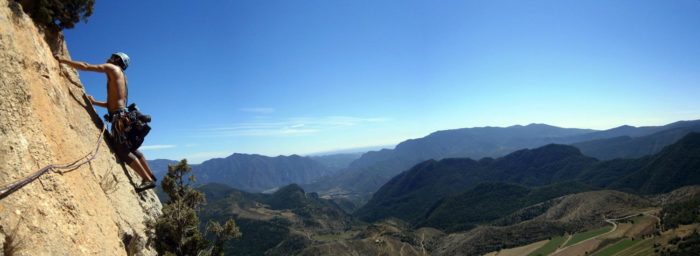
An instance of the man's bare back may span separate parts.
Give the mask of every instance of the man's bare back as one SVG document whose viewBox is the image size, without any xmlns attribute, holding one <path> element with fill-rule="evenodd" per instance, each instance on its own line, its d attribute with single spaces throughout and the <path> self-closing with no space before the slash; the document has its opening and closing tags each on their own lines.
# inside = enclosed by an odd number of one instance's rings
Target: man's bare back
<svg viewBox="0 0 700 256">
<path fill-rule="evenodd" d="M 108 111 L 112 112 L 117 110 L 126 108 L 127 94 L 127 87 L 126 89 L 127 80 L 125 75 L 121 68 L 111 63 L 107 63 L 103 65 L 109 65 L 110 72 L 106 72 L 107 78 L 108 78 L 107 85 L 107 107 Z"/>
</svg>

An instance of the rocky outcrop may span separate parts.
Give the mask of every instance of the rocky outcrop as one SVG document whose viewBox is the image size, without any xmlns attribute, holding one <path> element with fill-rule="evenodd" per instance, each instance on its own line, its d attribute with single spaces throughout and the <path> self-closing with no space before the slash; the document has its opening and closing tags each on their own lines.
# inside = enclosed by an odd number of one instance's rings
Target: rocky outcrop
<svg viewBox="0 0 700 256">
<path fill-rule="evenodd" d="M 76 169 L 62 173 L 50 172 L 12 193 L 0 198 L 0 242 L 6 255 L 156 255 L 155 251 L 148 242 L 145 221 L 154 219 L 161 211 L 159 200 L 152 191 L 136 193 L 131 183 L 140 183 L 138 175 L 117 161 L 105 139 L 93 161 Z M 66 66 L 61 67 L 52 56 L 52 50 L 67 53 L 65 45 L 61 42 L 50 45 L 44 35 L 14 1 L 0 0 L 0 186 L 19 180 L 46 165 L 70 163 L 93 151 L 103 125 L 88 103 L 76 72 Z"/>
</svg>

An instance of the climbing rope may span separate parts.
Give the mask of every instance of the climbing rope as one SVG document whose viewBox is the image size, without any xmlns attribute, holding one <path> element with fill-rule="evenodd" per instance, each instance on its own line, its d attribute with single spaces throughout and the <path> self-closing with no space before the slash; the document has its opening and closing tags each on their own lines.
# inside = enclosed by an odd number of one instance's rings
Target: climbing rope
<svg viewBox="0 0 700 256">
<path fill-rule="evenodd" d="M 91 152 L 73 162 L 68 164 L 58 165 L 49 165 L 42 168 L 30 175 L 24 178 L 14 182 L 4 185 L 0 187 L 0 200 L 24 186 L 30 183 L 50 171 L 61 173 L 77 169 L 81 166 L 90 162 L 95 159 L 96 156 L 102 143 L 100 143 L 106 130 L 106 126 L 104 124 L 98 137 L 94 151 Z"/>
</svg>

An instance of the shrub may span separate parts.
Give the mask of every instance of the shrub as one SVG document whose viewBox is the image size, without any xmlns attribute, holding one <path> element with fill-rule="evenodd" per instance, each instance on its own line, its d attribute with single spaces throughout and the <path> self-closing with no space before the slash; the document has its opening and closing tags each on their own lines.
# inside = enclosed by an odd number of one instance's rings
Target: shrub
<svg viewBox="0 0 700 256">
<path fill-rule="evenodd" d="M 29 0 L 21 1 L 23 8 L 32 18 L 37 24 L 45 27 L 57 29 L 73 28 L 75 24 L 82 20 L 86 23 L 88 18 L 92 15 L 95 2 L 95 0 L 39 0 L 33 1 Z"/>
<path fill-rule="evenodd" d="M 168 171 L 161 184 L 163 191 L 169 196 L 169 201 L 165 203 L 162 210 L 163 214 L 153 223 L 149 225 L 155 230 L 155 248 L 159 255 L 223 255 L 223 246 L 226 241 L 240 237 L 241 233 L 233 219 L 229 219 L 223 226 L 216 222 L 209 222 L 206 230 L 213 235 L 213 242 L 208 241 L 199 229 L 200 220 L 197 215 L 197 209 L 206 202 L 203 193 L 194 189 L 190 185 L 195 179 L 193 175 L 188 176 L 191 168 L 184 159 L 177 164 L 169 166 Z"/>
</svg>

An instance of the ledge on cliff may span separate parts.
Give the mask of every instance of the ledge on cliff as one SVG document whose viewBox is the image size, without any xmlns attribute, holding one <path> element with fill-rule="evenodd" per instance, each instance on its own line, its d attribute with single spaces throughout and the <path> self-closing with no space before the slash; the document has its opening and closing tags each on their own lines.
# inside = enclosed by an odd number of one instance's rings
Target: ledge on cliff
<svg viewBox="0 0 700 256">
<path fill-rule="evenodd" d="M 156 255 L 148 242 L 145 221 L 154 219 L 160 213 L 161 205 L 152 190 L 136 194 L 129 179 L 138 179 L 138 175 L 120 165 L 104 140 L 94 160 L 79 168 L 62 174 L 49 173 L 0 200 L 0 243 L 6 248 L 14 248 L 15 255 Z M 14 1 L 0 0 L 0 89 L 0 170 L 0 184 L 7 184 L 22 178 L 47 165 L 73 162 L 95 149 L 95 141 L 101 130 L 101 122 L 88 103 L 76 72 L 66 67 L 62 68 L 52 56 L 52 49 L 46 41 L 44 35 Z M 53 46 L 54 50 L 68 52 L 64 43 Z"/>
</svg>

